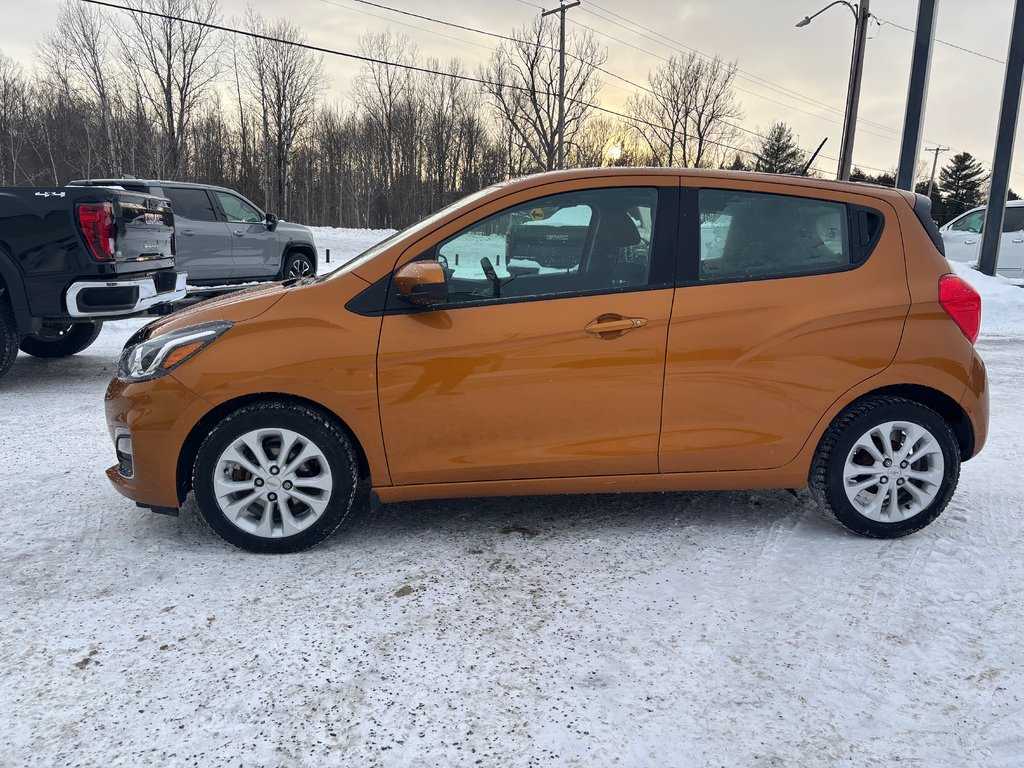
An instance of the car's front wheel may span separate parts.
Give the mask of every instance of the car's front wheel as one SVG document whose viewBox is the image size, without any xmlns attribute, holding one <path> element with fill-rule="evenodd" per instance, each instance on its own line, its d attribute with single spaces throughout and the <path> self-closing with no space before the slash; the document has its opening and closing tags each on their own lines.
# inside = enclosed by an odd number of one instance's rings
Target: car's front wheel
<svg viewBox="0 0 1024 768">
<path fill-rule="evenodd" d="M 352 507 L 358 488 L 358 461 L 350 439 L 337 425 L 312 408 L 285 402 L 268 402 L 246 406 L 228 416 L 213 429 L 198 451 L 193 474 L 193 485 L 199 510 L 213 530 L 231 544 L 253 552 L 282 553 L 304 550 L 325 539 L 340 525 Z"/>
<path fill-rule="evenodd" d="M 93 344 L 99 336 L 102 329 L 102 321 L 87 321 L 71 323 L 46 322 L 39 331 L 21 338 L 20 349 L 30 355 L 46 358 L 60 358 L 77 354 Z"/>
<path fill-rule="evenodd" d="M 951 499 L 959 478 L 961 458 L 957 441 L 947 421 L 932 409 L 904 398 L 891 396 L 876 396 L 859 401 L 838 416 L 822 438 L 810 472 L 809 487 L 813 497 L 842 524 L 858 534 L 881 538 L 899 537 L 918 531 L 936 519 Z"/>
<path fill-rule="evenodd" d="M 284 260 L 282 267 L 281 275 L 283 279 L 289 279 L 307 277 L 315 275 L 315 266 L 312 259 L 307 253 L 292 251 L 287 254 Z"/>
</svg>

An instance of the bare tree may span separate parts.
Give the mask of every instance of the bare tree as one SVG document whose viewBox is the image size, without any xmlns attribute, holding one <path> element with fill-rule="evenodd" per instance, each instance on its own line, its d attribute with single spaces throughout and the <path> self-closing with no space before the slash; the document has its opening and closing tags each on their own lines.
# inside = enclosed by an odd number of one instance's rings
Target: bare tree
<svg viewBox="0 0 1024 768">
<path fill-rule="evenodd" d="M 631 117 L 630 121 L 641 143 L 647 147 L 653 165 L 670 166 L 709 167 L 722 157 L 723 145 L 735 138 L 736 128 L 728 121 L 742 118 L 742 113 L 732 89 L 736 66 L 723 62 L 719 58 L 709 59 L 693 52 L 686 55 L 675 55 L 648 77 L 649 87 L 647 91 L 636 94 L 627 101 L 627 109 Z"/>
<path fill-rule="evenodd" d="M 112 84 L 121 79 L 110 49 L 111 40 L 115 38 L 115 29 L 108 17 L 95 7 L 71 0 L 61 0 L 55 28 L 45 36 L 37 51 L 37 59 L 55 82 L 62 82 L 69 89 L 83 89 L 95 99 L 98 107 L 104 142 L 102 165 L 110 173 L 116 172 L 120 161 L 115 134 L 114 102 L 115 94 Z"/>
<path fill-rule="evenodd" d="M 531 26 L 515 30 L 512 35 L 514 41 L 505 41 L 495 49 L 488 65 L 481 70 L 481 78 L 489 82 L 484 87 L 498 113 L 532 159 L 536 169 L 551 170 L 556 167 L 558 132 L 558 82 L 559 78 L 558 25 L 553 19 L 537 17 Z M 593 106 L 601 85 L 595 69 L 604 63 L 606 57 L 591 33 L 570 34 L 567 39 L 564 132 L 566 144 L 572 143 Z"/>
<path fill-rule="evenodd" d="M 21 155 L 29 138 L 28 114 L 29 88 L 21 66 L 0 51 L 0 144 L 0 185 L 24 183 L 25 179 L 21 177 Z"/>
<path fill-rule="evenodd" d="M 220 18 L 219 0 L 126 0 L 126 5 L 138 11 L 151 10 L 162 16 L 152 16 L 137 12 L 131 13 L 128 27 L 120 37 L 125 45 L 125 60 L 132 73 L 130 80 L 139 90 L 139 94 L 155 115 L 164 138 L 164 171 L 172 177 L 182 171 L 183 142 L 188 128 L 202 101 L 209 93 L 220 72 L 219 50 L 214 30 L 177 19 L 188 19 L 204 23 L 217 23 Z"/>
</svg>

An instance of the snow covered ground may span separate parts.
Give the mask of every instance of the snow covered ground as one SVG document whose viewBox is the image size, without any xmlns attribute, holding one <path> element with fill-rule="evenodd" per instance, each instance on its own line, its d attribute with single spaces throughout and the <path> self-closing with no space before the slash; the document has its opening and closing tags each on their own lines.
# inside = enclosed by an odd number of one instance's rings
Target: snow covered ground
<svg viewBox="0 0 1024 768">
<path fill-rule="evenodd" d="M 276 765 L 285 766 L 657 766 L 1019 766 L 1024 764 L 1023 447 L 1024 331 L 1019 302 L 1008 292 L 988 307 L 980 348 L 989 365 L 993 397 L 991 439 L 982 455 L 965 465 L 959 490 L 942 518 L 915 537 L 889 542 L 856 538 L 822 516 L 807 498 L 774 491 L 470 500 L 400 504 L 354 515 L 327 543 L 299 556 L 257 557 L 232 549 L 208 532 L 190 501 L 177 520 L 137 510 L 110 487 L 102 474 L 113 458 L 103 420 L 102 395 L 121 345 L 139 322 L 110 322 L 93 348 L 60 362 L 21 357 L 3 383 L 0 563 L 0 766 Z M 987 295 L 1005 287 L 977 280 Z"/>
</svg>

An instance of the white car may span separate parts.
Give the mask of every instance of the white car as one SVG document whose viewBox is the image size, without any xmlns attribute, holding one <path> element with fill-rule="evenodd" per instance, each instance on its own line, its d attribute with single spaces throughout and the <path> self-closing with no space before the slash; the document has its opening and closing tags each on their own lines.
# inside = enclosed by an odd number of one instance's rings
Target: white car
<svg viewBox="0 0 1024 768">
<path fill-rule="evenodd" d="M 974 264 L 978 261 L 981 242 L 981 237 L 986 207 L 977 207 L 950 221 L 939 229 L 945 248 L 946 256 L 949 260 Z M 1017 279 L 1024 277 L 1024 200 L 1008 201 L 1004 218 L 999 254 L 997 273 L 1008 278 Z"/>
</svg>

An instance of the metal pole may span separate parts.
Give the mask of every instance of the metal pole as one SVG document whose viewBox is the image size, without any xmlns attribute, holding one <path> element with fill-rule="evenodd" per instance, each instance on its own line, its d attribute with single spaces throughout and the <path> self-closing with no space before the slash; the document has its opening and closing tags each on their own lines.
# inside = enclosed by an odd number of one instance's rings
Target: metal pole
<svg viewBox="0 0 1024 768">
<path fill-rule="evenodd" d="M 999 249 L 1009 184 L 1009 177 L 1024 76 L 1024 0 L 1016 0 L 1011 32 L 1002 100 L 985 219 L 983 229 L 979 270 L 988 275 L 995 275 L 998 261 Z"/>
<path fill-rule="evenodd" d="M 928 82 L 938 0 L 919 0 L 919 6 L 906 110 L 897 177 L 896 187 L 913 192 L 916 166 L 923 128 L 923 117 L 927 96 Z"/>
<path fill-rule="evenodd" d="M 852 166 L 852 160 L 862 78 L 868 21 L 870 17 L 869 6 L 870 0 L 862 0 L 858 8 L 852 57 L 842 141 L 837 178 L 841 180 L 849 180 Z"/>
<path fill-rule="evenodd" d="M 947 147 L 937 147 L 926 151 L 934 153 L 933 164 L 927 190 L 926 195 L 930 200 L 934 186 L 934 182 L 937 169 L 937 163 L 939 154 L 950 149 Z"/>
<path fill-rule="evenodd" d="M 565 149 L 564 135 L 565 73 L 565 49 L 566 45 L 565 32 L 565 15 L 567 10 L 580 4 L 580 0 L 567 4 L 564 0 L 560 0 L 559 8 L 543 12 L 542 17 L 559 12 L 560 18 L 559 80 L 558 99 L 557 145 L 557 166 L 559 170 L 564 169 Z"/>
</svg>

